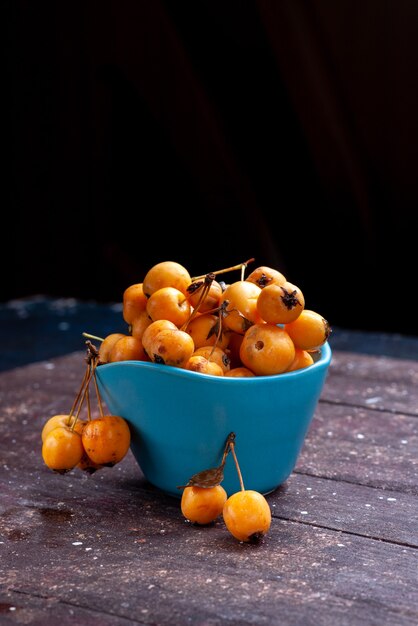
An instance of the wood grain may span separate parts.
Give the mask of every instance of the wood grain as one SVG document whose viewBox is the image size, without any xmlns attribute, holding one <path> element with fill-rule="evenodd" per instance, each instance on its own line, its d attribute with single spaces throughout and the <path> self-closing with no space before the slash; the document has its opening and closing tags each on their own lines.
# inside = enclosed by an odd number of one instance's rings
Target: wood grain
<svg viewBox="0 0 418 626">
<path fill-rule="evenodd" d="M 123 626 L 128 624 L 267 625 L 362 625 L 415 626 L 418 622 L 418 418 L 415 403 L 417 362 L 345 353 L 334 353 L 329 375 L 294 473 L 280 488 L 267 496 L 273 515 L 271 531 L 258 546 L 240 544 L 227 532 L 221 519 L 206 527 L 191 526 L 181 515 L 178 499 L 163 494 L 145 480 L 130 451 L 120 464 L 88 476 L 76 469 L 63 476 L 48 470 L 41 460 L 40 433 L 42 425 L 51 414 L 68 411 L 83 376 L 83 355 L 82 351 L 0 373 L 0 624 Z M 378 392 L 382 401 L 369 402 Z"/>
</svg>

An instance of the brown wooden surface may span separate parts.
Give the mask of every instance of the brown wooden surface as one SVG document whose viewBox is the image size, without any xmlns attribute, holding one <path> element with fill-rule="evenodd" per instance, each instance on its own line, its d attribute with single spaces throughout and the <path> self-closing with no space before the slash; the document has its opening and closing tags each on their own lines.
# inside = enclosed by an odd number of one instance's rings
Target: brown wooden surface
<svg viewBox="0 0 418 626">
<path fill-rule="evenodd" d="M 81 625 L 97 626 L 147 624 L 215 626 L 219 624 L 240 625 L 418 626 L 418 361 L 334 351 L 330 372 L 295 471 L 282 487 L 267 497 L 274 515 L 270 532 L 259 546 L 242 544 L 233 539 L 221 522 L 200 529 L 188 524 L 180 514 L 179 501 L 158 491 L 145 481 L 130 452 L 120 464 L 88 476 L 77 470 L 61 476 L 47 469 L 41 458 L 40 431 L 48 416 L 69 410 L 81 380 L 85 357 L 82 351 L 0 373 L 0 624 Z"/>
</svg>

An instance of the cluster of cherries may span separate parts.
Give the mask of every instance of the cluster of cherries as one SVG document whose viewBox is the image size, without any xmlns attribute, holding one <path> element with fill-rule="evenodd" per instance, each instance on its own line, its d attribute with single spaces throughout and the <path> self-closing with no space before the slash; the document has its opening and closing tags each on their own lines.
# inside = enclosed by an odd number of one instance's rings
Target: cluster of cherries
<svg viewBox="0 0 418 626">
<path fill-rule="evenodd" d="M 107 414 L 104 411 L 96 379 L 96 368 L 99 362 L 99 353 L 90 341 L 86 341 L 87 347 L 86 368 L 82 382 L 70 411 L 66 414 L 58 414 L 51 417 L 45 422 L 41 433 L 42 445 L 42 457 L 46 465 L 51 469 L 59 473 L 65 473 L 77 467 L 83 471 L 91 474 L 103 467 L 111 467 L 122 460 L 130 449 L 131 435 L 129 425 L 123 417 Z M 93 418 L 89 391 L 92 380 L 94 384 L 99 410 L 99 416 Z M 86 411 L 82 410 L 86 406 Z"/>
<path fill-rule="evenodd" d="M 235 449 L 235 433 L 230 433 L 226 442 L 221 463 L 218 467 L 204 470 L 192 476 L 186 485 L 178 487 L 183 490 L 181 501 L 181 510 L 184 517 L 190 522 L 198 526 L 202 526 L 214 523 L 221 515 L 228 531 L 238 540 L 245 543 L 259 543 L 270 529 L 272 516 L 268 502 L 264 495 L 255 490 L 245 488 Z M 223 472 L 227 456 L 230 451 L 233 456 L 240 484 L 240 490 L 229 496 L 221 484 L 224 476 Z"/>
<path fill-rule="evenodd" d="M 260 266 L 244 277 L 250 260 L 238 265 L 192 278 L 185 266 L 173 261 L 164 261 L 151 267 L 141 282 L 130 285 L 123 293 L 123 318 L 128 327 L 127 333 L 111 333 L 103 339 L 92 335 L 85 335 L 101 341 L 99 353 L 101 363 L 129 360 L 140 360 L 178 367 L 209 375 L 234 377 L 275 375 L 307 367 L 313 363 L 315 354 L 326 341 L 330 333 L 330 327 L 326 319 L 317 312 L 306 308 L 304 295 L 299 286 L 289 282 L 283 274 L 274 268 Z M 241 269 L 240 279 L 229 284 L 216 280 L 219 274 Z"/>
</svg>

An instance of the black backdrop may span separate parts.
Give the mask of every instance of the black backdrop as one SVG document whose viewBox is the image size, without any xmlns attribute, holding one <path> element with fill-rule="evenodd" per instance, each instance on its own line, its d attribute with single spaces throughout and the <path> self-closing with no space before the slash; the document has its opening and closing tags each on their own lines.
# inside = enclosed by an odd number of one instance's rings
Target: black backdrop
<svg viewBox="0 0 418 626">
<path fill-rule="evenodd" d="M 17 1 L 3 2 L 3 42 L 5 49 L 3 80 L 3 186 L 2 301 L 37 294 L 107 302 L 120 301 L 124 288 L 141 279 L 148 268 L 161 260 L 175 260 L 186 265 L 192 275 L 201 274 L 256 257 L 253 265 L 273 265 L 303 289 L 308 307 L 317 309 L 335 326 L 417 334 L 415 303 L 416 210 L 418 197 L 418 3 L 413 0 L 263 1 L 194 1 L 140 0 L 64 2 Z"/>
</svg>

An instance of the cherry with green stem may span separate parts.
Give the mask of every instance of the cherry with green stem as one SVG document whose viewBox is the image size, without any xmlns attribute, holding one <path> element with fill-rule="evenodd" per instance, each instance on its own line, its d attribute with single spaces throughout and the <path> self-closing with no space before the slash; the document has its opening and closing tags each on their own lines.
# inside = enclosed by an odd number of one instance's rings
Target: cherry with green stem
<svg viewBox="0 0 418 626">
<path fill-rule="evenodd" d="M 93 335 L 89 333 L 83 332 L 82 335 L 84 337 L 98 341 L 103 342 L 104 340 L 104 338 Z M 90 345 L 92 345 L 91 343 Z"/>
</svg>

